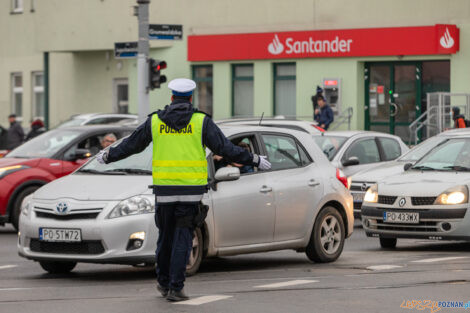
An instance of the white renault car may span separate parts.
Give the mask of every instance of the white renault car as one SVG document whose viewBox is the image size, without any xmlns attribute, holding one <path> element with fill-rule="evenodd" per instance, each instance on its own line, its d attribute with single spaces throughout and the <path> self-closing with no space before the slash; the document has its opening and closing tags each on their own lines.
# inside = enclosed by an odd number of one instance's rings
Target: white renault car
<svg viewBox="0 0 470 313">
<path fill-rule="evenodd" d="M 348 189 L 349 183 L 347 178 L 327 160 L 323 153 L 307 133 L 286 129 L 251 126 L 221 126 L 222 131 L 236 144 L 244 142 L 253 153 L 267 155 L 272 165 L 271 171 L 261 171 L 256 168 L 229 166 L 214 162 L 212 154 L 208 152 L 210 172 L 210 190 L 202 199 L 210 208 L 208 216 L 203 227 L 196 230 L 188 270 L 189 275 L 196 272 L 203 257 L 235 255 L 245 253 L 290 249 L 306 253 L 309 259 L 318 262 L 332 262 L 341 255 L 345 239 L 351 235 L 353 230 L 353 201 Z M 101 165 L 94 158 L 72 174 L 52 182 L 39 189 L 24 203 L 20 220 L 19 255 L 38 262 L 46 271 L 54 273 L 71 271 L 78 262 L 130 264 L 153 263 L 158 233 L 154 221 L 154 196 L 148 187 L 152 182 L 151 175 L 152 149 L 151 145 L 142 152 L 115 163 Z"/>
<path fill-rule="evenodd" d="M 470 241 L 470 225 L 469 202 L 470 172 L 470 135 L 450 137 L 438 145 L 413 165 L 412 163 L 408 163 L 404 172 L 381 180 L 367 190 L 361 212 L 363 226 L 367 235 L 379 237 L 381 246 L 385 248 L 392 248 L 396 246 L 398 238 L 416 238 L 440 240 L 465 240 Z"/>
</svg>

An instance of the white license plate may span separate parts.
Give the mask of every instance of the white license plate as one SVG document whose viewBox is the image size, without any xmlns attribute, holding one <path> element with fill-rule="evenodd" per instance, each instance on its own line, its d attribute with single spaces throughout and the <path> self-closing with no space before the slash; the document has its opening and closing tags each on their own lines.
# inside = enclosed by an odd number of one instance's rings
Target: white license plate
<svg viewBox="0 0 470 313">
<path fill-rule="evenodd" d="M 81 229 L 73 229 L 51 228 L 39 228 L 39 240 L 43 241 L 58 242 L 81 242 Z"/>
<path fill-rule="evenodd" d="M 394 223 L 413 224 L 418 224 L 419 222 L 419 213 L 411 212 L 384 212 L 383 215 L 383 221 L 386 223 Z"/>
<path fill-rule="evenodd" d="M 365 194 L 363 193 L 352 193 L 354 203 L 355 202 L 363 202 L 363 199 Z"/>
</svg>

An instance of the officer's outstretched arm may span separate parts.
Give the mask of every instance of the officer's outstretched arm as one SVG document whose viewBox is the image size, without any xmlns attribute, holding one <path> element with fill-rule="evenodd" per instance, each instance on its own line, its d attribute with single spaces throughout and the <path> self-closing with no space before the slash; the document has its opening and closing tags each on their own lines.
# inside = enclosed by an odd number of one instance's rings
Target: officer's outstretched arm
<svg viewBox="0 0 470 313">
<path fill-rule="evenodd" d="M 137 129 L 128 137 L 123 140 L 118 146 L 112 147 L 106 152 L 101 152 L 103 161 L 106 163 L 116 162 L 129 156 L 140 152 L 144 150 L 152 140 L 151 127 L 151 117 L 148 117 L 146 121 L 137 127 Z"/>
<path fill-rule="evenodd" d="M 203 141 L 204 145 L 208 147 L 212 152 L 216 154 L 224 157 L 227 161 L 232 162 L 248 165 L 258 166 L 260 159 L 258 155 L 250 153 L 250 152 L 243 148 L 235 145 L 229 140 L 225 136 L 218 126 L 212 121 L 212 119 L 206 116 L 204 120 L 203 129 Z"/>
</svg>

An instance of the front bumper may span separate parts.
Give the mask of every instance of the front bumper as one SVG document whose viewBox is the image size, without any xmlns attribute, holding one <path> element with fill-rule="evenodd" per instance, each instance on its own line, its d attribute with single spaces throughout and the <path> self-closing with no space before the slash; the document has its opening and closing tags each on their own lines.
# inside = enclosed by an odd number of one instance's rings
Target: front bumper
<svg viewBox="0 0 470 313">
<path fill-rule="evenodd" d="M 441 240 L 470 240 L 470 215 L 468 212 L 468 204 L 449 207 L 441 206 L 435 206 L 408 208 L 401 208 L 390 206 L 384 206 L 379 204 L 376 206 L 370 206 L 370 204 L 364 204 L 361 211 L 362 224 L 367 236 L 372 237 L 399 238 L 434 239 Z M 419 213 L 419 223 L 415 224 L 395 223 L 384 223 L 384 212 L 408 212 Z"/>
<path fill-rule="evenodd" d="M 132 264 L 151 263 L 155 262 L 155 256 L 157 233 L 153 214 L 146 214 L 110 219 L 104 218 L 109 210 L 104 209 L 96 218 L 65 220 L 59 220 L 52 218 L 39 217 L 32 210 L 28 216 L 22 216 L 20 220 L 20 234 L 18 240 L 18 252 L 20 256 L 33 260 L 73 261 L 77 262 L 98 263 Z M 50 228 L 80 229 L 82 242 L 77 243 L 59 243 L 39 241 L 39 231 L 40 227 Z M 132 233 L 145 231 L 145 238 L 140 248 L 133 250 L 128 250 L 129 238 Z M 113 207 L 116 203 L 108 204 Z"/>
</svg>

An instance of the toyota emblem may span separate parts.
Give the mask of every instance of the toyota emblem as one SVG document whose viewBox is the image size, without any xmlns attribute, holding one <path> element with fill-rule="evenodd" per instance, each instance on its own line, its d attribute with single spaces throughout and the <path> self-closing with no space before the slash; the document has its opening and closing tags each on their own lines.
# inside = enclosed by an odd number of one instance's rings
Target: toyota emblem
<svg viewBox="0 0 470 313">
<path fill-rule="evenodd" d="M 56 212 L 59 214 L 64 215 L 62 214 L 67 214 L 68 212 L 68 204 L 65 202 L 59 202 L 56 206 Z"/>
<path fill-rule="evenodd" d="M 406 204 L 406 199 L 405 198 L 401 198 L 399 201 L 399 206 L 402 207 Z"/>
<path fill-rule="evenodd" d="M 361 186 L 361 190 L 364 191 L 368 190 L 367 189 L 367 184 L 365 183 L 364 182 Z"/>
</svg>

